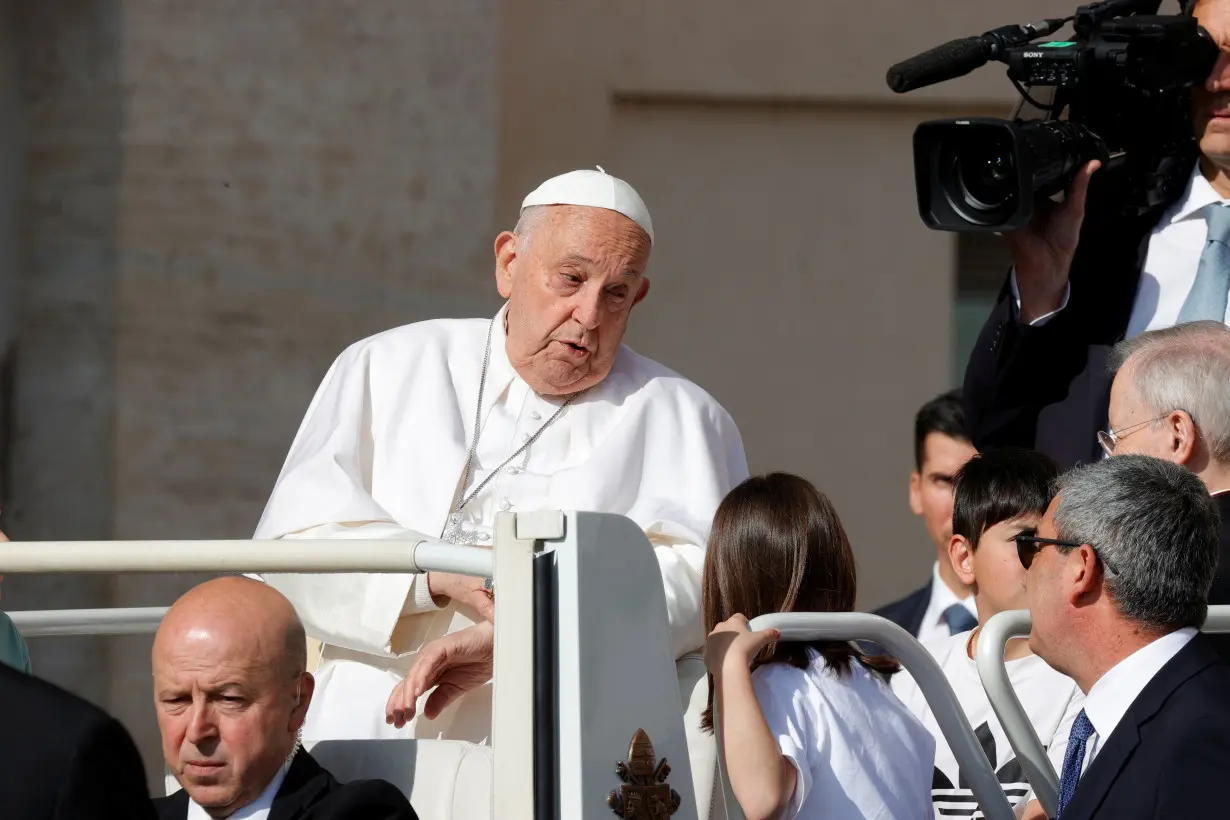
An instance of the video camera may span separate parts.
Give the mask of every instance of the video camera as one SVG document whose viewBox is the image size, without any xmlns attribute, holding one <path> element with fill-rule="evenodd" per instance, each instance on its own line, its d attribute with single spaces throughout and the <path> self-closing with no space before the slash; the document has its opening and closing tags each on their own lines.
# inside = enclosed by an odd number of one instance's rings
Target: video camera
<svg viewBox="0 0 1230 820">
<path fill-rule="evenodd" d="M 1006 231 L 1028 223 L 1036 200 L 1067 189 L 1079 169 L 1095 158 L 1103 164 L 1095 179 L 1106 203 L 1118 213 L 1140 215 L 1175 197 L 1186 183 L 1198 147 L 1191 128 L 1190 89 L 1209 77 L 1220 50 L 1206 31 L 1189 15 L 1157 16 L 1160 0 L 1108 0 L 1080 6 L 1072 17 L 998 28 L 979 36 L 952 41 L 891 67 L 887 75 L 888 86 L 898 94 L 962 76 L 994 59 L 1007 64 L 1008 77 L 1025 100 L 1048 116 L 1042 120 L 967 118 L 926 121 L 914 133 L 915 178 L 920 215 L 929 228 L 952 231 Z M 1035 43 L 1071 22 L 1074 34 L 1068 39 Z M 1034 99 L 1029 91 L 1038 87 L 1054 89 L 1049 104 Z"/>
</svg>

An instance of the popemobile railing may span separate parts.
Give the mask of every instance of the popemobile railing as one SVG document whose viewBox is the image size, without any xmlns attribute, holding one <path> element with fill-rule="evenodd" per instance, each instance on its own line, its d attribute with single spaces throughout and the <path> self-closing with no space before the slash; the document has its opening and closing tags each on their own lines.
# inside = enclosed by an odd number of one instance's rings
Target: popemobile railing
<svg viewBox="0 0 1230 820">
<path fill-rule="evenodd" d="M 217 540 L 213 541 L 55 542 L 13 542 L 0 545 L 0 574 L 65 572 L 84 573 L 174 572 L 239 573 L 293 572 L 300 573 L 375 572 L 410 573 L 432 571 L 491 577 L 493 571 L 492 550 L 430 541 L 361 540 L 347 541 L 345 550 L 339 550 L 337 541 L 315 540 L 257 541 Z M 167 607 L 10 611 L 9 615 L 24 637 L 145 634 L 155 632 Z"/>
<path fill-rule="evenodd" d="M 1014 813 L 952 689 L 935 659 L 915 638 L 899 626 L 879 616 L 863 613 L 779 613 L 754 618 L 749 625 L 752 630 L 777 629 L 784 641 L 872 641 L 883 647 L 902 664 L 918 684 L 980 807 L 987 820 L 1013 820 Z M 724 758 L 719 753 L 719 767 L 721 772 L 728 816 L 732 820 L 743 820 L 743 816 L 728 790 Z"/>
<path fill-rule="evenodd" d="M 982 683 L 992 707 L 1039 802 L 1050 817 L 1055 816 L 1059 778 L 1046 754 L 1046 750 L 1014 690 L 1009 679 L 1005 659 L 1005 650 L 1008 640 L 1029 635 L 1033 626 L 1029 610 L 1012 610 L 996 614 L 981 628 L 976 655 L 976 663 Z M 1202 631 L 1215 633 L 1230 632 L 1230 606 L 1210 606 Z"/>
<path fill-rule="evenodd" d="M 621 515 L 547 510 L 497 514 L 492 548 L 454 545 L 411 533 L 406 540 L 274 540 L 0 543 L 0 574 L 197 572 L 213 574 L 422 573 L 432 570 L 494 579 L 496 588 L 491 740 L 493 815 L 498 820 L 597 820 L 650 786 L 616 772 L 613 762 L 641 749 L 642 727 L 653 736 L 648 749 L 670 759 L 683 799 L 692 795 L 691 776 L 664 590 L 654 549 L 639 526 Z M 8 612 L 25 637 L 147 634 L 156 631 L 165 607 Z M 697 819 L 695 802 L 689 798 L 676 811 L 676 820 Z"/>
<path fill-rule="evenodd" d="M 0 543 L 0 574 L 201 572 L 218 574 L 303 573 L 418 573 L 433 571 L 494 578 L 497 571 L 517 573 L 517 567 L 495 559 L 492 549 L 461 546 L 424 538 L 417 540 L 349 540 L 341 550 L 337 541 L 317 540 L 243 541 L 237 540 L 185 541 L 29 542 Z M 533 664 L 508 664 L 502 672 L 503 684 L 494 696 L 509 703 L 507 727 L 494 720 L 492 730 L 494 781 L 520 784 L 517 808 L 500 807 L 497 815 L 508 820 L 528 820 L 537 816 L 534 805 L 533 730 L 524 717 L 533 713 Z M 75 635 L 123 635 L 155 632 L 166 607 L 9 612 L 11 619 L 26 638 Z M 508 600 L 497 600 L 497 617 L 507 622 L 532 624 L 533 614 L 525 595 L 519 595 L 524 612 L 500 612 L 509 608 Z M 531 555 L 525 554 L 525 571 L 529 572 Z"/>
<path fill-rule="evenodd" d="M 278 572 L 421 572 L 433 570 L 490 577 L 492 570 L 491 550 L 425 542 L 363 542 L 363 553 L 339 554 L 333 541 L 215 542 L 103 543 L 17 543 L 0 546 L 0 571 L 7 573 L 62 571 L 87 572 L 159 572 L 182 571 Z M 937 663 L 914 637 L 882 617 L 860 613 L 788 613 L 763 616 L 752 621 L 752 629 L 776 628 L 785 640 L 872 640 L 894 655 L 916 680 L 988 820 L 1011 820 L 1013 813 L 953 693 Z M 26 637 L 147 634 L 156 631 L 166 607 L 10 612 L 10 616 Z M 729 792 L 724 760 L 719 756 L 721 783 L 728 818 L 739 820 L 743 814 Z"/>
</svg>

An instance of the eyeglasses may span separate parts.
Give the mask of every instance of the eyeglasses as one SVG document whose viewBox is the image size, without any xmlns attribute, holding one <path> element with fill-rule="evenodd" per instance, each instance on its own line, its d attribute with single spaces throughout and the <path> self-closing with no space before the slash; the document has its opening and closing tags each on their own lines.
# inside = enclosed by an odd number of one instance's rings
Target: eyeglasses
<svg viewBox="0 0 1230 820">
<path fill-rule="evenodd" d="M 1098 441 L 1107 456 L 1112 455 L 1119 441 L 1132 432 L 1167 417 L 1169 413 L 1116 431 L 1112 430 L 1100 431 L 1096 434 Z"/>
<path fill-rule="evenodd" d="M 1037 553 L 1047 546 L 1053 546 L 1074 549 L 1086 545 L 1082 543 L 1041 537 L 1022 533 L 1014 537 L 1020 562 L 1025 569 L 1029 569 Z M 1097 556 L 1112 574 L 1117 574 L 1113 566 L 1100 553 L 1093 545 L 1089 545 Z"/>
</svg>

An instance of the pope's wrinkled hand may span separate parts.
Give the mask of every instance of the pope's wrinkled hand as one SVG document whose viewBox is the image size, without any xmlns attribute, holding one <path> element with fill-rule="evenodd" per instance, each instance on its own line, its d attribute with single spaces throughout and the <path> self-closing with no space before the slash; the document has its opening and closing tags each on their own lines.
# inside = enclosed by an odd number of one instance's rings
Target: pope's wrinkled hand
<svg viewBox="0 0 1230 820">
<path fill-rule="evenodd" d="M 480 620 L 494 622 L 494 599 L 492 593 L 485 588 L 485 579 L 469 576 L 438 572 L 428 572 L 427 577 L 428 590 L 439 607 L 446 605 L 450 600 L 459 606 L 473 611 Z"/>
<path fill-rule="evenodd" d="M 490 681 L 493 674 L 494 644 L 494 627 L 489 621 L 483 621 L 476 625 L 428 642 L 419 652 L 406 678 L 393 689 L 386 706 L 386 722 L 400 729 L 415 717 L 418 698 L 435 687 L 424 705 L 423 712 L 428 719 L 434 719 L 447 707 L 465 693 Z"/>
</svg>

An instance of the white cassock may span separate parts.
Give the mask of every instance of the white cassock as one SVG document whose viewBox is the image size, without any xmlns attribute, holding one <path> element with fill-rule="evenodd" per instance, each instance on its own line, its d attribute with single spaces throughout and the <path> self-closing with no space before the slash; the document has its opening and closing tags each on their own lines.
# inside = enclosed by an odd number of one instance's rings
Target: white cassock
<svg viewBox="0 0 1230 820">
<path fill-rule="evenodd" d="M 560 409 L 562 399 L 539 396 L 515 372 L 506 356 L 503 308 L 494 322 L 475 465 L 465 488 L 457 493 L 473 431 L 489 319 L 432 320 L 393 329 L 353 345 L 333 364 L 311 403 L 256 532 L 255 538 L 403 538 L 407 528 L 435 537 L 441 534 L 454 502 L 484 480 Z M 569 405 L 526 452 L 505 467 L 462 512 L 467 543 L 490 544 L 495 516 L 501 510 L 562 509 L 624 514 L 642 527 L 653 545 L 661 567 L 676 658 L 699 648 L 704 639 L 700 605 L 704 546 L 712 517 L 722 497 L 748 474 L 740 433 L 728 413 L 699 386 L 623 346 L 608 376 Z M 468 612 L 434 606 L 423 574 L 286 575 L 263 576 L 294 603 L 310 635 L 324 643 L 315 691 L 304 732 L 305 739 L 404 737 L 439 737 L 485 742 L 490 732 L 490 684 L 470 693 L 431 722 L 421 717 L 401 731 L 385 724 L 385 703 L 424 642 L 473 624 Z"/>
</svg>

